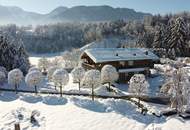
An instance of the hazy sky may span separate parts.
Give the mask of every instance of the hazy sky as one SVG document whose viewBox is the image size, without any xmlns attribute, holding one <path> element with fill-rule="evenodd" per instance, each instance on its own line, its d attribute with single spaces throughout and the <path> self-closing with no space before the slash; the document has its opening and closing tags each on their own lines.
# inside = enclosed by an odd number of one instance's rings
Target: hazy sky
<svg viewBox="0 0 190 130">
<path fill-rule="evenodd" d="M 173 12 L 180 12 L 185 10 L 190 11 L 190 0 L 0 0 L 0 5 L 17 6 L 23 8 L 24 10 L 37 12 L 40 13 L 47 13 L 51 11 L 55 8 L 59 6 L 65 6 L 70 7 L 80 5 L 109 5 L 115 7 L 125 7 L 135 9 L 136 11 L 140 11 L 147 12 L 155 14 L 159 13 L 163 14 Z"/>
</svg>

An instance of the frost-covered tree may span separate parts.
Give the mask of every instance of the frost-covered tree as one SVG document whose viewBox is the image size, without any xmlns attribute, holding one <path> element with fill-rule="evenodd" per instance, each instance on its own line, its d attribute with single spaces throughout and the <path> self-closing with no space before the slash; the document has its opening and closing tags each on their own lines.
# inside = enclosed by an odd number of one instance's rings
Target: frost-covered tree
<svg viewBox="0 0 190 130">
<path fill-rule="evenodd" d="M 54 83 L 59 85 L 60 89 L 60 94 L 62 98 L 62 93 L 63 95 L 62 90 L 62 89 L 64 85 L 68 84 L 69 80 L 69 76 L 68 72 L 64 69 L 58 69 L 53 73 L 53 77 L 52 75 Z"/>
<path fill-rule="evenodd" d="M 164 43 L 164 39 L 165 35 L 164 30 L 165 30 L 163 25 L 159 26 L 157 26 L 157 30 L 156 28 L 153 44 L 153 48 L 165 48 L 166 44 L 165 46 L 166 43 Z"/>
<path fill-rule="evenodd" d="M 2 66 L 4 67 L 9 71 L 13 69 L 18 68 L 25 74 L 26 74 L 28 70 L 30 65 L 29 62 L 28 55 L 22 42 L 20 39 L 10 39 L 12 38 L 4 35 L 2 35 L 0 33 L 0 66 Z"/>
<path fill-rule="evenodd" d="M 0 84 L 3 84 L 5 82 L 6 78 L 6 76 L 4 72 L 0 71 Z"/>
<path fill-rule="evenodd" d="M 50 63 L 48 59 L 44 57 L 40 59 L 39 58 L 38 64 L 38 68 L 41 68 L 39 69 L 43 72 L 41 73 L 46 73 L 48 67 Z"/>
<path fill-rule="evenodd" d="M 102 68 L 101 73 L 101 82 L 104 83 L 108 83 L 109 85 L 109 86 L 108 90 L 111 91 L 111 87 L 110 89 L 111 84 L 118 80 L 119 76 L 117 71 L 116 68 L 111 65 L 106 65 Z"/>
<path fill-rule="evenodd" d="M 56 70 L 60 68 L 61 67 L 56 66 L 52 66 L 50 67 L 49 67 L 47 71 L 48 73 L 47 74 L 49 81 L 52 81 L 53 79 L 53 74 Z M 57 84 L 55 82 L 55 91 L 57 88 Z"/>
<path fill-rule="evenodd" d="M 78 83 L 79 90 L 80 92 L 81 83 L 83 76 L 84 78 L 85 71 L 83 67 L 77 67 L 73 69 L 71 73 L 73 80 L 74 83 Z"/>
<path fill-rule="evenodd" d="M 18 90 L 19 85 L 21 82 L 23 78 L 23 74 L 21 70 L 19 69 L 15 69 L 11 70 L 8 74 L 8 82 L 10 85 L 14 85 L 15 89 L 16 94 L 17 92 L 17 88 Z"/>
<path fill-rule="evenodd" d="M 85 87 L 91 88 L 92 98 L 93 101 L 94 99 L 94 88 L 100 87 L 99 86 L 101 83 L 101 75 L 100 71 L 96 70 L 90 70 L 86 72 L 82 80 L 82 85 Z"/>
<path fill-rule="evenodd" d="M 174 48 L 176 54 L 180 56 L 186 55 L 185 54 L 187 47 L 188 49 L 187 37 L 188 39 L 187 25 L 182 17 L 177 17 L 179 18 L 175 19 L 175 21 L 171 22 L 170 27 L 171 25 L 171 35 L 168 40 L 168 45 L 170 46 L 167 46 L 171 49 Z"/>
<path fill-rule="evenodd" d="M 34 71 L 41 71 L 36 67 L 31 67 L 28 71 L 28 73 Z"/>
<path fill-rule="evenodd" d="M 42 79 L 42 73 L 39 71 L 34 71 L 36 70 L 30 72 L 26 75 L 25 80 L 25 81 L 28 86 L 32 86 L 36 89 L 35 90 L 36 95 L 38 93 L 37 88 L 37 86 L 41 83 Z"/>
<path fill-rule="evenodd" d="M 48 72 L 47 75 L 49 80 L 52 80 L 52 76 L 54 72 L 58 69 L 60 68 L 56 66 L 52 66 L 48 68 L 47 71 Z"/>
<path fill-rule="evenodd" d="M 183 109 L 183 106 L 188 102 L 187 100 L 189 93 L 190 88 L 189 83 L 190 85 L 189 77 L 186 72 L 187 72 L 187 70 L 182 68 L 178 68 L 180 69 L 176 69 L 171 72 L 169 73 L 171 73 L 171 77 L 170 82 L 171 83 L 170 88 L 168 91 L 169 96 L 170 94 L 171 100 L 171 106 L 172 108 L 175 107 L 177 112 L 177 113 L 181 113 Z"/>
<path fill-rule="evenodd" d="M 144 95 L 148 93 L 149 84 L 146 80 L 145 76 L 142 74 L 134 74 L 136 75 L 132 76 L 129 82 L 129 89 L 128 91 L 132 93 L 134 93 L 135 97 L 136 95 L 138 99 L 138 107 L 140 107 L 140 96 Z"/>
</svg>

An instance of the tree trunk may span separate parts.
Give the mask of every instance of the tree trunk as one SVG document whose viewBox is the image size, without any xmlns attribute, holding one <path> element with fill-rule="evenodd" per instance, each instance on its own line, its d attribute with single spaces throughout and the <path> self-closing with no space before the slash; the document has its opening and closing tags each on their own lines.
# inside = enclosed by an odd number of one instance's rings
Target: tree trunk
<svg viewBox="0 0 190 130">
<path fill-rule="evenodd" d="M 60 86 L 60 95 L 62 98 L 62 86 Z"/>
<path fill-rule="evenodd" d="M 111 92 L 111 83 L 109 81 L 108 86 L 108 91 Z"/>
<path fill-rule="evenodd" d="M 35 90 L 36 96 L 38 92 L 37 91 L 37 86 L 35 84 Z"/>
<path fill-rule="evenodd" d="M 15 130 L 20 130 L 20 124 L 18 123 L 19 124 L 15 124 Z"/>
<path fill-rule="evenodd" d="M 138 108 L 140 108 L 140 97 L 138 97 Z"/>
<path fill-rule="evenodd" d="M 80 81 L 78 82 L 79 90 L 80 92 Z"/>
<path fill-rule="evenodd" d="M 92 84 L 92 99 L 94 102 L 94 86 Z"/>
<path fill-rule="evenodd" d="M 16 83 L 15 85 L 15 89 L 16 95 L 18 93 L 17 90 L 18 88 L 16 87 L 18 87 Z"/>
<path fill-rule="evenodd" d="M 57 86 L 55 84 L 55 90 L 57 90 Z"/>
</svg>

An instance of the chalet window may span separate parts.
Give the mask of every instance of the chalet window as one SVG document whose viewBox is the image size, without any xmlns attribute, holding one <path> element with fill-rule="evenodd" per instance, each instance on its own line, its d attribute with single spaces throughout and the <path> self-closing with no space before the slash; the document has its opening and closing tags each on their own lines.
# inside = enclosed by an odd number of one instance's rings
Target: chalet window
<svg viewBox="0 0 190 130">
<path fill-rule="evenodd" d="M 128 61 L 128 65 L 131 66 L 135 65 L 134 64 L 134 61 Z"/>
<path fill-rule="evenodd" d="M 121 60 L 120 65 L 124 67 L 125 66 L 125 62 L 123 60 L 122 62 Z"/>
</svg>

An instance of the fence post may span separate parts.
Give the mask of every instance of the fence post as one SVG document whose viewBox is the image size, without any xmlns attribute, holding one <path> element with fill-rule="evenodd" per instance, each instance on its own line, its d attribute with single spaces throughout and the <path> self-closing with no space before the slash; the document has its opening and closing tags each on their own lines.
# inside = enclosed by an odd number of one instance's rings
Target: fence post
<svg viewBox="0 0 190 130">
<path fill-rule="evenodd" d="M 20 124 L 18 123 L 19 124 L 15 124 L 15 130 L 20 130 Z"/>
</svg>

